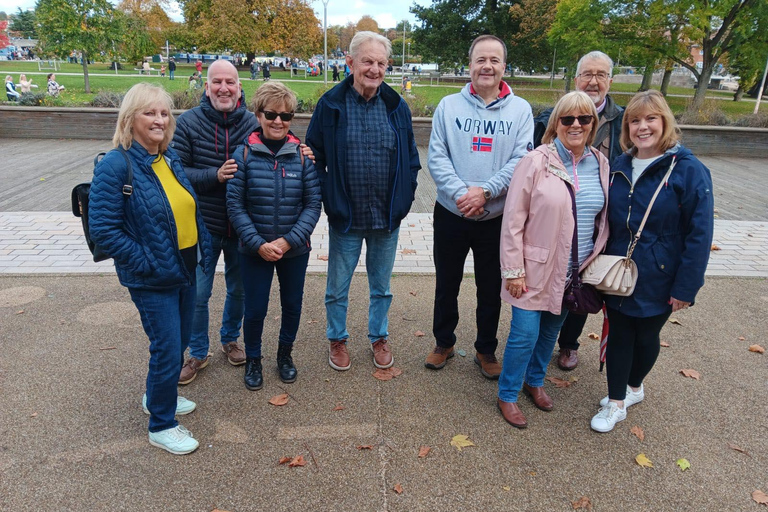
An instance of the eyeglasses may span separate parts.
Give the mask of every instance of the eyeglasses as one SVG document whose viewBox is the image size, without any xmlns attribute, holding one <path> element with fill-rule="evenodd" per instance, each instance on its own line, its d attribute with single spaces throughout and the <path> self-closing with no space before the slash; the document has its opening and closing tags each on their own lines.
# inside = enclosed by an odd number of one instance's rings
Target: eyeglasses
<svg viewBox="0 0 768 512">
<path fill-rule="evenodd" d="M 260 110 L 260 111 L 264 116 L 267 120 L 273 121 L 279 116 L 282 121 L 287 122 L 292 120 L 295 114 L 292 112 L 280 112 L 280 113 L 272 111 Z"/>
<path fill-rule="evenodd" d="M 580 115 L 578 116 L 563 116 L 559 118 L 560 122 L 565 126 L 572 126 L 577 118 L 580 126 L 585 126 L 591 124 L 594 118 L 592 115 Z"/>
<path fill-rule="evenodd" d="M 601 72 L 596 74 L 590 73 L 582 73 L 577 76 L 590 83 L 594 77 L 598 82 L 603 83 L 609 79 L 609 74 Z"/>
</svg>

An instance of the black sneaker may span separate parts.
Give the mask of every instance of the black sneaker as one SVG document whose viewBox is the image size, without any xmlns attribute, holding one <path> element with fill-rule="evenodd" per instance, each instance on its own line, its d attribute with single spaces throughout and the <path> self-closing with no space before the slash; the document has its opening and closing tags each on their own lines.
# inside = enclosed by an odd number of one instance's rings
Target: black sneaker
<svg viewBox="0 0 768 512">
<path fill-rule="evenodd" d="M 263 386 L 263 381 L 261 357 L 255 358 L 247 357 L 246 362 L 244 378 L 244 382 L 247 389 L 252 390 L 260 390 Z"/>
</svg>

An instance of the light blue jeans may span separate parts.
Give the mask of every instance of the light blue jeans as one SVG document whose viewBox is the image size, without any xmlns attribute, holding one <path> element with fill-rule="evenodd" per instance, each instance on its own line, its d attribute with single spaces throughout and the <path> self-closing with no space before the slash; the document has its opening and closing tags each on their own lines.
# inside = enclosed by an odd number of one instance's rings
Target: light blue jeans
<svg viewBox="0 0 768 512">
<path fill-rule="evenodd" d="M 564 308 L 559 316 L 545 311 L 529 311 L 512 306 L 512 319 L 503 359 L 502 373 L 499 378 L 499 387 L 498 396 L 502 401 L 516 403 L 524 380 L 530 387 L 539 387 L 543 386 L 547 368 L 560 330 L 569 312 Z"/>
<path fill-rule="evenodd" d="M 327 283 L 325 299 L 327 322 L 327 338 L 331 340 L 346 340 L 349 336 L 346 326 L 349 290 L 354 271 L 361 254 L 363 240 L 366 244 L 366 269 L 368 278 L 370 303 L 369 307 L 368 336 L 372 344 L 379 339 L 388 337 L 388 312 L 393 298 L 390 288 L 390 281 L 397 249 L 399 227 L 391 232 L 384 230 L 357 230 L 344 233 L 329 227 L 329 250 Z"/>
<path fill-rule="evenodd" d="M 238 239 L 217 234 L 212 234 L 213 255 L 213 261 L 217 262 L 220 254 L 224 252 L 226 295 L 220 331 L 221 344 L 225 344 L 237 340 L 240 334 L 244 311 L 244 289 L 241 277 L 238 248 Z M 204 359 L 207 355 L 209 350 L 209 309 L 208 305 L 212 292 L 215 275 L 215 262 L 206 274 L 199 267 L 197 271 L 197 294 L 191 339 L 189 345 L 190 358 Z"/>
</svg>

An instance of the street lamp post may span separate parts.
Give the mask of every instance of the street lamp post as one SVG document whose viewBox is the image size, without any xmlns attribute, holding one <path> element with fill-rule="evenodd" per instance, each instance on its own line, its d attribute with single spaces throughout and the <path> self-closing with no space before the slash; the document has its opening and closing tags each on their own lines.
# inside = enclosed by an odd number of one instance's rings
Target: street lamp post
<svg viewBox="0 0 768 512">
<path fill-rule="evenodd" d="M 328 59 L 327 56 L 327 7 L 329 0 L 322 0 L 324 7 L 324 19 L 323 23 L 324 39 L 324 85 L 327 90 Z"/>
<path fill-rule="evenodd" d="M 753 114 L 757 114 L 758 112 L 762 96 L 765 89 L 766 79 L 767 74 L 768 76 L 768 62 L 766 62 L 766 66 L 761 83 L 758 91 L 758 95 L 756 101 L 756 103 Z"/>
<path fill-rule="evenodd" d="M 403 19 L 403 38 L 402 63 L 401 70 L 404 75 L 405 72 L 405 50 L 406 28 L 406 24 L 407 20 Z"/>
</svg>

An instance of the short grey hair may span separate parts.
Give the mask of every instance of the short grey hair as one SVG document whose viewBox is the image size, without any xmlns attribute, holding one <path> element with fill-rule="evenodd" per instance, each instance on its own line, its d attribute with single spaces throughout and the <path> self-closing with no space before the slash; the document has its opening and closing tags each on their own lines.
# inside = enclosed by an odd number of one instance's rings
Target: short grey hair
<svg viewBox="0 0 768 512">
<path fill-rule="evenodd" d="M 603 52 L 599 51 L 592 51 L 582 56 L 577 65 L 576 74 L 579 75 L 582 67 L 585 61 L 594 60 L 602 60 L 608 65 L 609 69 L 609 77 L 612 77 L 613 65 L 613 61 L 608 55 Z"/>
<path fill-rule="evenodd" d="M 377 33 L 370 31 L 361 31 L 356 33 L 350 43 L 349 54 L 353 57 L 357 57 L 360 46 L 369 42 L 375 42 L 384 46 L 387 54 L 387 58 L 391 57 L 392 48 L 389 39 Z"/>
</svg>

